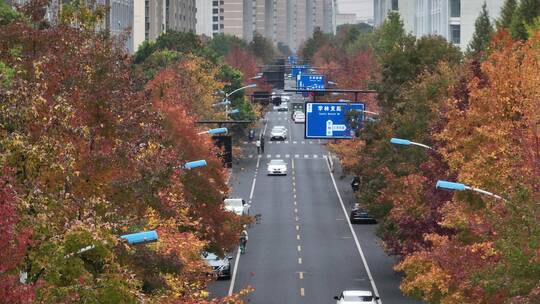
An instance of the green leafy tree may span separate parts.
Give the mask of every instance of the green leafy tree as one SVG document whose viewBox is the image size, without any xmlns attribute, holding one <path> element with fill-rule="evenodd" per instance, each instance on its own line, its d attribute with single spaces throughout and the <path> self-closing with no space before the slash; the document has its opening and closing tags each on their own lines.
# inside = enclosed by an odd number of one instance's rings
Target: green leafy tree
<svg viewBox="0 0 540 304">
<path fill-rule="evenodd" d="M 249 45 L 249 50 L 260 60 L 264 63 L 269 63 L 277 56 L 277 52 L 272 42 L 264 37 L 259 33 L 255 32 L 252 40 Z"/>
<path fill-rule="evenodd" d="M 301 54 L 304 60 L 311 61 L 314 55 L 318 50 L 321 47 L 328 43 L 330 36 L 322 31 L 319 27 L 316 27 L 311 38 L 306 41 L 301 49 Z"/>
<path fill-rule="evenodd" d="M 526 40 L 528 37 L 528 35 L 526 27 L 534 23 L 536 17 L 540 16 L 540 2 L 536 0 L 521 0 L 518 6 L 513 15 L 510 30 L 514 39 Z"/>
<path fill-rule="evenodd" d="M 468 52 L 474 56 L 477 56 L 484 52 L 489 45 L 493 36 L 494 31 L 488 14 L 486 2 L 482 6 L 482 10 L 477 18 L 475 22 L 475 31 L 473 35 L 472 39 L 468 46 Z"/>
<path fill-rule="evenodd" d="M 1 2 L 0 3 L 0 26 L 6 25 L 16 20 L 20 17 L 20 14 L 3 1 Z"/>
<path fill-rule="evenodd" d="M 504 28 L 509 29 L 512 21 L 513 16 L 517 6 L 517 0 L 506 0 L 501 10 L 500 15 L 496 23 L 498 29 Z"/>
<path fill-rule="evenodd" d="M 392 52 L 396 48 L 400 48 L 404 43 L 405 45 L 410 38 L 406 33 L 404 27 L 403 22 L 400 18 L 399 13 L 393 11 L 388 14 L 386 19 L 382 25 L 375 30 L 375 34 L 373 47 L 376 55 L 380 57 L 384 57 L 388 53 Z"/>
<path fill-rule="evenodd" d="M 215 53 L 219 57 L 223 57 L 227 55 L 233 48 L 237 48 L 246 49 L 247 45 L 244 40 L 232 35 L 220 33 L 221 34 L 214 35 L 212 39 L 208 42 L 207 47 Z"/>
</svg>

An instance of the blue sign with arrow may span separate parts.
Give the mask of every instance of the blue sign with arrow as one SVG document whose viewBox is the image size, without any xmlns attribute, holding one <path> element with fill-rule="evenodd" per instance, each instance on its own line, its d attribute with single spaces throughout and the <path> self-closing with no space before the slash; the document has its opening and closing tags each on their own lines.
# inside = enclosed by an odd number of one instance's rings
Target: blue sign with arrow
<svg viewBox="0 0 540 304">
<path fill-rule="evenodd" d="M 338 139 L 352 139 L 355 130 L 362 125 L 365 107 L 364 103 L 345 103 L 335 102 L 329 103 L 307 102 L 305 106 L 306 119 L 305 122 L 305 138 Z"/>
<path fill-rule="evenodd" d="M 289 64 L 293 65 L 297 63 L 297 56 L 293 55 L 289 55 L 291 56 L 288 56 L 288 60 Z"/>
<path fill-rule="evenodd" d="M 311 74 L 306 74 L 308 75 L 301 74 L 297 79 L 297 89 L 306 90 L 324 90 L 325 88 L 325 76 L 323 75 Z"/>
</svg>

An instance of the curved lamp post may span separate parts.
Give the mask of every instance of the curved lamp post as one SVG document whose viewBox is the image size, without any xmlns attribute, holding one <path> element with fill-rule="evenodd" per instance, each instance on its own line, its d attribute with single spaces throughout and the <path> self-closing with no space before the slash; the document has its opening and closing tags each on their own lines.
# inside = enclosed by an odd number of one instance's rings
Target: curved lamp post
<svg viewBox="0 0 540 304">
<path fill-rule="evenodd" d="M 462 183 L 451 182 L 447 181 L 439 180 L 436 184 L 436 188 L 440 188 L 445 189 L 462 191 L 466 190 L 470 190 L 473 191 L 493 197 L 497 199 L 500 199 L 506 201 L 504 198 L 491 192 L 469 186 L 466 185 Z"/>
<path fill-rule="evenodd" d="M 224 127 L 220 128 L 216 128 L 205 131 L 204 131 L 197 133 L 198 135 L 205 134 L 215 135 L 218 134 L 226 134 L 228 133 L 228 129 Z"/>
<path fill-rule="evenodd" d="M 423 148 L 431 150 L 436 151 L 435 149 L 429 146 L 419 143 L 415 142 L 405 139 L 395 138 L 391 138 L 390 142 L 393 144 L 402 145 L 413 145 L 423 147 Z"/>
<path fill-rule="evenodd" d="M 249 85 L 242 87 L 239 88 L 229 93 L 226 93 L 225 96 L 224 100 L 221 102 L 224 103 L 226 108 L 225 111 L 225 116 L 228 117 L 229 113 L 228 108 L 228 104 L 229 106 L 230 102 L 228 99 L 228 97 L 237 92 L 245 89 L 257 87 L 257 84 L 249 84 Z"/>
</svg>

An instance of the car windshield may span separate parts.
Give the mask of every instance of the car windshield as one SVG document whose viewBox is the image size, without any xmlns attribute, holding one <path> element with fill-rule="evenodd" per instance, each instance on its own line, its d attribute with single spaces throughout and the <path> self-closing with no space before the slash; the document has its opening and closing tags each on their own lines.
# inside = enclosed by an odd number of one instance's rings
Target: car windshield
<svg viewBox="0 0 540 304">
<path fill-rule="evenodd" d="M 279 160 L 280 159 L 276 160 L 271 160 L 269 164 L 272 165 L 285 165 L 285 162 L 283 160 Z"/>
<path fill-rule="evenodd" d="M 285 127 L 283 126 L 274 126 L 272 130 L 273 131 L 281 131 L 285 130 Z"/>
<path fill-rule="evenodd" d="M 356 296 L 346 295 L 348 296 L 343 296 L 343 300 L 346 301 L 361 301 L 368 302 L 373 300 L 373 297 L 371 296 Z"/>
</svg>

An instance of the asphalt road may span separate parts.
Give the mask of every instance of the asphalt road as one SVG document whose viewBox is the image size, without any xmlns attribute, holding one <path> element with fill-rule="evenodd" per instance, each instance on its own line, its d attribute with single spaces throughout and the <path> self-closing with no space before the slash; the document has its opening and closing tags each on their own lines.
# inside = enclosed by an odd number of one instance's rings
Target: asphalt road
<svg viewBox="0 0 540 304">
<path fill-rule="evenodd" d="M 251 215 L 261 214 L 261 221 L 249 229 L 249 240 L 246 253 L 242 255 L 235 253 L 232 262 L 236 269 L 232 279 L 216 281 L 209 288 L 212 296 L 220 297 L 249 285 L 256 289 L 244 299 L 251 303 L 336 303 L 332 298 L 343 290 L 371 290 L 380 296 L 380 303 L 422 303 L 403 296 L 399 290 L 400 277 L 392 269 L 395 260 L 384 253 L 375 234 L 376 225 L 350 225 L 346 218 L 353 200 L 348 179 L 340 179 L 340 173 L 332 174 L 325 158 L 328 153 L 324 145 L 325 141 L 303 139 L 303 124 L 294 124 L 287 112 L 268 112 L 267 117 L 265 152 L 258 156 L 253 144 L 245 143 L 245 154 L 240 163 L 234 166 L 231 183 L 235 196 L 251 201 Z M 285 176 L 266 176 L 266 162 L 276 158 L 284 159 L 288 164 L 289 174 Z M 289 131 L 289 138 L 282 142 L 271 142 L 268 135 L 273 125 L 285 125 Z"/>
</svg>

